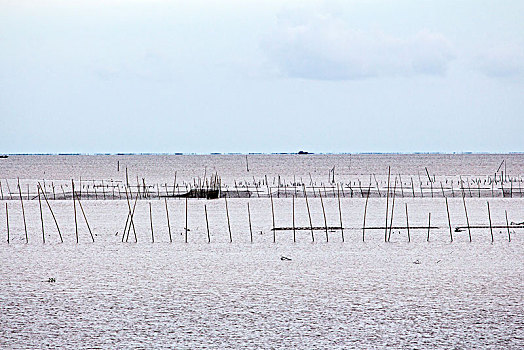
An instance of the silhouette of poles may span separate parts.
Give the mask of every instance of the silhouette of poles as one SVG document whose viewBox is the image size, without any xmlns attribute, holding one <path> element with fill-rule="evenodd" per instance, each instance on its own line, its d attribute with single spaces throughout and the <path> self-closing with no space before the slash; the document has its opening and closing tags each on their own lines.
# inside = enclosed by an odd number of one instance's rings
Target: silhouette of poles
<svg viewBox="0 0 524 350">
<path fill-rule="evenodd" d="M 26 222 L 25 213 L 22 196 L 20 182 L 18 177 L 17 179 L 18 183 L 18 187 L 20 199 L 22 212 L 24 227 L 26 241 L 26 245 L 28 242 L 28 238 L 27 227 Z"/>
</svg>

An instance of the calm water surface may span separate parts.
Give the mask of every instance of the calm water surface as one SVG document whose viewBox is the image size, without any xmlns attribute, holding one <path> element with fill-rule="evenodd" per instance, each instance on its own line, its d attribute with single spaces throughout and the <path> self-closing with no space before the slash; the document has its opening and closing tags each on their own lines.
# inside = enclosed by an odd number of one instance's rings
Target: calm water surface
<svg viewBox="0 0 524 350">
<path fill-rule="evenodd" d="M 365 242 L 361 242 L 365 198 L 341 198 L 345 242 L 340 230 L 324 231 L 315 231 L 313 244 L 310 230 L 298 231 L 293 243 L 293 231 L 278 231 L 273 242 L 271 203 L 267 198 L 232 198 L 228 200 L 232 243 L 230 239 L 224 200 L 188 200 L 188 244 L 184 243 L 185 223 L 185 200 L 168 200 L 172 244 L 163 200 L 138 200 L 135 217 L 137 244 L 132 233 L 128 243 L 121 242 L 128 209 L 126 200 L 102 201 L 91 200 L 82 202 L 96 241 L 92 243 L 84 219 L 78 211 L 79 245 L 76 241 L 72 201 L 50 201 L 65 241 L 61 245 L 51 213 L 44 206 L 44 245 L 38 200 L 24 201 L 29 244 L 25 244 L 25 232 L 19 201 L 3 200 L 0 204 L 0 348 L 52 348 L 461 348 L 518 349 L 524 347 L 524 256 L 523 229 L 510 229 L 511 243 L 506 229 L 495 229 L 491 243 L 486 198 L 468 198 L 466 202 L 470 224 L 487 226 L 471 230 L 472 243 L 466 231 L 455 233 L 451 242 L 444 198 L 399 198 L 395 201 L 393 226 L 406 226 L 405 206 L 409 206 L 409 226 L 427 226 L 430 212 L 432 228 L 427 242 L 427 229 L 411 230 L 411 243 L 407 243 L 407 229 L 392 229 L 391 242 L 384 242 L 384 229 L 368 229 L 374 226 L 385 226 L 385 198 L 373 198 L 368 201 Z M 255 155 L 247 157 L 251 171 L 245 170 L 245 156 L 13 156 L 0 165 L 0 179 L 32 181 L 78 178 L 117 178 L 117 158 L 129 171 L 159 182 L 171 179 L 175 171 L 188 181 L 213 167 L 229 182 L 246 176 L 306 176 L 315 170 L 320 182 L 334 164 L 339 177 L 375 173 L 383 175 L 389 164 L 398 173 L 416 175 L 427 167 L 438 176 L 487 175 L 494 173 L 505 158 L 507 171 L 517 177 L 524 173 L 522 155 L 392 155 L 350 156 L 338 156 L 310 156 L 310 161 L 290 155 L 275 156 Z M 524 222 L 524 199 L 518 198 L 489 198 L 493 225 L 504 225 L 506 211 L 510 221 Z M 274 198 L 275 225 L 279 227 L 292 226 L 292 198 Z M 467 224 L 462 198 L 449 198 L 451 228 Z M 327 226 L 339 226 L 340 220 L 337 198 L 324 198 Z M 295 226 L 310 226 L 305 198 L 297 199 L 295 203 Z M 313 226 L 325 225 L 320 198 L 309 198 Z M 5 202 L 8 206 L 11 244 L 6 243 Z M 204 204 L 208 212 L 211 243 L 208 243 Z M 247 214 L 247 202 L 251 210 L 253 244 Z M 151 233 L 150 203 L 154 229 Z M 289 257 L 292 261 L 282 261 L 281 256 Z"/>
</svg>

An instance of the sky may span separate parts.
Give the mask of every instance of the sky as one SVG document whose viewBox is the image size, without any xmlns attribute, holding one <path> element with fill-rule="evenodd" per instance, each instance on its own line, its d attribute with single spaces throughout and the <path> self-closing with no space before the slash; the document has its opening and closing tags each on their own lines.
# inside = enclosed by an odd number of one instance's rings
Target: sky
<svg viewBox="0 0 524 350">
<path fill-rule="evenodd" d="M 405 152 L 524 152 L 524 1 L 444 0 L 440 1 L 370 0 L 321 1 L 247 0 L 168 1 L 164 0 L 47 0 L 0 0 L 0 153 L 261 153 L 309 151 L 319 153 Z"/>
</svg>

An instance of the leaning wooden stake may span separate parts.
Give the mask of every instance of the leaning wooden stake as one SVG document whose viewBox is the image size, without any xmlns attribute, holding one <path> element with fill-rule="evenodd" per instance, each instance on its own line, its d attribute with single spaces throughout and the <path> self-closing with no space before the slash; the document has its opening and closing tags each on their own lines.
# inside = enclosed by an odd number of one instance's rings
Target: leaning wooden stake
<svg viewBox="0 0 524 350">
<path fill-rule="evenodd" d="M 9 245 L 10 241 L 10 237 L 9 222 L 8 205 L 6 201 L 5 205 L 6 211 L 6 218 L 7 234 L 7 242 Z"/>
<path fill-rule="evenodd" d="M 427 237 L 427 241 L 428 243 L 430 239 L 430 235 L 431 221 L 431 213 L 428 213 L 428 226 Z"/>
<path fill-rule="evenodd" d="M 314 234 L 312 222 L 310 210 L 308 202 L 307 194 L 305 190 L 305 185 L 304 187 L 304 193 L 308 215 L 310 224 L 311 232 L 312 242 L 314 242 Z"/>
<path fill-rule="evenodd" d="M 227 198 L 225 197 L 224 196 L 225 202 L 226 214 L 227 218 L 228 228 L 229 233 L 230 243 L 232 243 L 232 235 L 230 223 L 230 219 L 229 215 L 228 210 Z"/>
<path fill-rule="evenodd" d="M 409 224 L 408 211 L 408 207 L 407 203 L 405 203 L 406 219 L 407 230 L 408 242 L 410 242 L 410 229 Z"/>
<path fill-rule="evenodd" d="M 369 197 L 370 190 L 368 187 L 368 190 L 365 204 L 364 211 L 363 223 L 362 234 L 362 239 L 364 243 L 365 241 L 365 237 L 366 219 L 367 209 Z"/>
<path fill-rule="evenodd" d="M 253 243 L 253 236 L 251 220 L 250 209 L 249 202 L 247 202 L 248 219 L 249 226 L 250 232 L 250 242 Z"/>
<path fill-rule="evenodd" d="M 468 232 L 469 236 L 469 240 L 470 242 L 472 241 L 470 227 L 468 215 L 467 210 L 464 194 L 462 198 L 463 199 L 463 203 L 465 211 L 465 212 L 467 223 Z"/>
<path fill-rule="evenodd" d="M 75 230 L 76 241 L 77 245 L 79 243 L 78 228 L 76 210 L 76 204 L 74 196 L 75 192 L 74 186 L 74 182 L 75 181 L 71 180 L 72 184 L 72 197 L 74 209 Z"/>
<path fill-rule="evenodd" d="M 329 237 L 328 233 L 327 222 L 324 205 L 323 202 L 323 200 L 320 189 L 319 192 L 319 193 L 321 204 L 322 209 L 323 213 L 323 216 L 325 224 L 326 242 L 329 242 Z"/>
<path fill-rule="evenodd" d="M 169 213 L 168 209 L 167 200 L 168 199 L 164 198 L 165 204 L 166 213 L 167 223 L 168 231 L 169 235 L 170 243 L 172 243 L 172 236 L 170 226 Z"/>
<path fill-rule="evenodd" d="M 37 186 L 38 194 L 39 207 L 41 223 L 42 234 L 43 244 L 45 244 L 45 235 L 44 224 L 42 208 L 41 201 L 40 190 Z"/>
<path fill-rule="evenodd" d="M 507 229 L 508 237 L 508 241 L 511 242 L 511 238 L 509 226 L 507 212 L 507 210 L 505 210 L 506 225 Z M 7 202 L 6 204 L 6 214 L 7 212 Z"/>
<path fill-rule="evenodd" d="M 44 191 L 42 191 L 43 196 L 46 203 L 47 204 L 50 211 L 54 220 L 61 242 L 62 243 L 63 243 L 63 239 L 61 233 L 57 220 Z M 42 188 L 39 182 L 38 185 L 41 191 L 41 189 Z"/>
<path fill-rule="evenodd" d="M 391 210 L 391 214 L 389 230 L 387 239 L 388 243 L 390 240 L 392 229 L 393 219 L 394 215 L 394 211 L 396 192 L 396 186 L 397 180 L 395 176 L 395 181 L 393 191 L 392 206 Z"/>
<path fill-rule="evenodd" d="M 487 201 L 488 216 L 489 220 L 490 231 L 491 235 L 491 239 L 492 243 L 494 242 L 494 238 L 492 226 L 490 210 L 489 201 Z"/>
<path fill-rule="evenodd" d="M 448 202 L 447 198 L 445 198 L 446 202 L 447 215 L 448 219 L 448 223 L 449 227 L 450 235 L 451 242 L 453 242 L 453 236 L 451 223 L 450 219 L 450 215 Z"/>
<path fill-rule="evenodd" d="M 206 221 L 207 235 L 208 239 L 208 243 L 210 243 L 211 240 L 209 226 L 207 210 L 207 206 L 208 205 L 204 204 L 205 217 Z"/>
<path fill-rule="evenodd" d="M 152 243 L 154 243 L 154 231 L 153 227 L 152 212 L 152 206 L 150 201 L 149 204 L 149 209 L 150 223 L 152 239 Z"/>
<path fill-rule="evenodd" d="M 342 242 L 344 242 L 345 241 L 344 236 L 343 224 L 342 215 L 341 204 L 340 199 L 339 186 L 337 183 L 337 195 L 339 212 L 340 226 L 341 230 L 341 234 Z"/>
<path fill-rule="evenodd" d="M 18 187 L 21 204 L 23 220 L 24 224 L 25 235 L 26 241 L 26 245 L 28 242 L 28 237 L 27 228 L 26 224 L 25 213 L 22 196 L 20 184 L 19 179 L 18 180 Z"/>
<path fill-rule="evenodd" d="M 91 230 L 85 213 L 79 197 L 78 198 L 78 194 L 77 196 L 77 200 L 81 210 L 83 216 L 86 223 L 88 229 L 93 242 L 93 243 L 95 242 L 94 237 Z"/>
<path fill-rule="evenodd" d="M 130 233 L 131 227 L 133 227 L 134 235 L 135 239 L 135 243 L 137 243 L 137 234 L 135 229 L 134 228 L 134 223 L 133 219 L 136 207 L 136 206 L 139 196 L 138 192 L 137 192 L 132 210 L 130 213 L 130 220 L 131 224 L 128 226 L 127 231 L 127 235 L 125 232 L 126 237 L 125 241 L 128 242 L 129 235 Z"/>
</svg>

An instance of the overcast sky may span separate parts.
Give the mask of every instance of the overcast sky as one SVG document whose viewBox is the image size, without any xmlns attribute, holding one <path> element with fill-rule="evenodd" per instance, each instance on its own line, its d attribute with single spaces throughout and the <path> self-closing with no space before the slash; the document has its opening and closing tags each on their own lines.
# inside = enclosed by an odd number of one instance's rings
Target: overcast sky
<svg viewBox="0 0 524 350">
<path fill-rule="evenodd" d="M 0 0 L 0 153 L 117 152 L 201 153 L 222 152 L 295 152 L 301 150 L 316 152 L 501 152 L 524 151 L 524 1 L 461 1 L 383 0 L 305 1 L 262 0 L 168 1 L 157 0 L 51 1 Z"/>
</svg>

